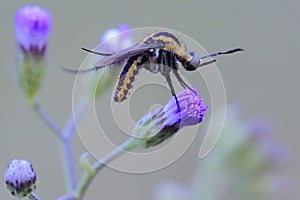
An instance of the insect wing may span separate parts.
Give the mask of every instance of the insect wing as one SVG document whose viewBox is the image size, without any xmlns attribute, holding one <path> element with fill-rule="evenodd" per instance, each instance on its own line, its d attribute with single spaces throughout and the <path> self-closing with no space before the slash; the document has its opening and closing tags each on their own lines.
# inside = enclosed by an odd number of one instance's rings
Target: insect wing
<svg viewBox="0 0 300 200">
<path fill-rule="evenodd" d="M 162 43 L 155 43 L 147 44 L 143 43 L 139 43 L 135 45 L 124 49 L 112 54 L 112 55 L 106 54 L 109 56 L 105 56 L 95 63 L 94 67 L 92 68 L 77 70 L 70 69 L 66 68 L 63 68 L 64 71 L 71 73 L 86 73 L 92 71 L 94 71 L 113 64 L 121 66 L 124 66 L 130 58 L 146 52 L 147 50 L 157 48 L 164 48 L 164 44 Z M 86 50 L 90 52 L 91 53 L 95 53 L 92 51 L 84 48 L 84 50 Z M 100 52 L 96 54 L 105 54 L 107 53 L 103 53 Z"/>
<path fill-rule="evenodd" d="M 145 52 L 150 49 L 155 48 L 163 48 L 163 45 L 158 43 L 149 44 L 139 43 L 135 45 L 124 49 L 117 52 L 112 55 L 101 58 L 102 59 L 97 62 L 96 61 L 95 67 L 99 68 L 102 67 L 113 64 L 118 64 L 123 63 L 129 58 Z"/>
</svg>

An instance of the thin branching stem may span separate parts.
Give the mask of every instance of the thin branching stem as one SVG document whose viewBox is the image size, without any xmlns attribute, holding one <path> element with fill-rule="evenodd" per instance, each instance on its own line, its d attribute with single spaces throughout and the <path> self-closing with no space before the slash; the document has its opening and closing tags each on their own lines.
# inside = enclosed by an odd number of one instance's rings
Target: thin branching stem
<svg viewBox="0 0 300 200">
<path fill-rule="evenodd" d="M 47 124 L 50 129 L 54 131 L 54 132 L 57 136 L 57 137 L 61 139 L 63 135 L 62 129 L 58 126 L 58 124 L 54 121 L 43 107 L 37 102 L 35 102 L 33 106 L 33 107 L 37 113 L 41 118 Z"/>
<path fill-rule="evenodd" d="M 84 96 L 80 101 L 76 107 L 74 112 L 71 113 L 66 124 L 64 128 L 64 137 L 67 138 L 71 138 L 74 133 L 76 129 L 76 123 L 79 121 L 83 114 L 86 110 L 88 103 L 89 100 L 88 97 Z"/>
<path fill-rule="evenodd" d="M 67 192 L 71 192 L 72 191 L 76 188 L 77 182 L 73 152 L 72 145 L 72 133 L 67 133 L 64 131 L 74 131 L 76 129 L 70 128 L 66 130 L 62 130 L 57 124 L 50 116 L 44 108 L 37 102 L 33 103 L 33 107 L 35 110 L 52 131 L 53 130 L 56 135 L 59 139 L 61 151 L 61 157 L 63 165 L 65 180 L 67 191 Z M 66 135 L 70 135 L 69 137 L 65 137 Z M 71 127 L 76 125 L 69 125 Z"/>
<path fill-rule="evenodd" d="M 28 199 L 33 200 L 41 200 L 41 198 L 34 193 L 33 192 L 28 195 Z"/>
<path fill-rule="evenodd" d="M 109 153 L 100 160 L 90 167 L 91 170 L 86 170 L 79 183 L 77 188 L 74 193 L 75 197 L 75 199 L 82 199 L 88 187 L 99 171 L 104 168 L 107 164 L 121 155 L 125 152 L 134 149 L 137 145 L 136 141 L 134 138 L 130 138 L 118 147 L 113 150 L 113 151 Z"/>
</svg>

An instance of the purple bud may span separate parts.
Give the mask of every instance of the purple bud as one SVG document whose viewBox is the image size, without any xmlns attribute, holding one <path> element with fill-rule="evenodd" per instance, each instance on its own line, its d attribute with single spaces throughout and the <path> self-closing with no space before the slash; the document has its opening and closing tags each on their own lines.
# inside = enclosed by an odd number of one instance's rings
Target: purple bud
<svg viewBox="0 0 300 200">
<path fill-rule="evenodd" d="M 15 159 L 16 160 L 12 160 L 5 172 L 5 177 L 4 177 L 7 188 L 11 193 L 11 194 L 20 198 L 24 197 L 30 194 L 36 187 L 36 179 L 37 177 L 35 172 L 32 166 L 28 161 Z"/>
<path fill-rule="evenodd" d="M 15 18 L 15 27 L 16 39 L 18 44 L 21 49 L 25 54 L 30 53 L 34 54 L 43 55 L 45 51 L 48 39 L 51 29 L 51 14 L 44 9 L 36 5 L 25 6 L 20 8 L 17 12 Z"/>
</svg>

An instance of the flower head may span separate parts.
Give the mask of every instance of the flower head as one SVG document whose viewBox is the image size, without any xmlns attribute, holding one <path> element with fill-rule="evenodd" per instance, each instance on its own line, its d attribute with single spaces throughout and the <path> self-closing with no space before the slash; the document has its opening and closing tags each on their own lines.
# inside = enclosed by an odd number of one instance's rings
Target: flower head
<svg viewBox="0 0 300 200">
<path fill-rule="evenodd" d="M 208 108 L 209 107 L 203 104 L 203 99 L 198 96 L 198 93 L 189 89 L 186 89 L 179 93 L 177 97 L 181 109 L 181 113 L 178 109 L 176 101 L 174 97 L 173 98 L 169 100 L 168 104 L 163 107 L 164 113 L 166 113 L 166 120 L 163 125 L 170 125 L 175 123 L 176 124 L 180 123 L 180 126 L 190 126 L 195 125 L 203 121 L 203 119 L 205 112 Z"/>
<path fill-rule="evenodd" d="M 16 160 L 12 160 L 5 172 L 5 177 L 4 177 L 7 188 L 11 193 L 11 194 L 20 198 L 24 197 L 30 194 L 36 187 L 36 181 L 37 177 L 35 172 L 32 166 L 28 161 L 15 159 Z"/>
<path fill-rule="evenodd" d="M 135 128 L 134 132 L 136 137 L 140 138 L 141 143 L 142 141 L 142 146 L 146 147 L 154 146 L 162 142 L 167 139 L 173 135 L 181 128 L 186 126 L 190 126 L 195 125 L 203 121 L 203 118 L 208 107 L 203 104 L 203 100 L 196 92 L 189 89 L 185 89 L 177 95 L 177 97 L 181 110 L 179 111 L 174 97 L 172 97 L 166 105 L 158 109 L 153 112 L 146 115 L 140 119 Z"/>
<path fill-rule="evenodd" d="M 15 19 L 15 30 L 17 42 L 19 46 L 24 53 L 31 53 L 39 55 L 41 54 L 43 55 L 45 51 L 48 38 L 50 34 L 51 28 L 51 14 L 44 9 L 36 5 L 28 5 L 30 6 L 25 6 L 19 9 L 16 14 Z"/>
</svg>

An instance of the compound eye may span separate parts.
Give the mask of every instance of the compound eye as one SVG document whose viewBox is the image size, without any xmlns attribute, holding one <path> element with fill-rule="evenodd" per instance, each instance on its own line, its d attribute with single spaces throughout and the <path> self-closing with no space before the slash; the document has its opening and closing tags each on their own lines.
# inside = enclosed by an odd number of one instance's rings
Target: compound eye
<svg viewBox="0 0 300 200">
<path fill-rule="evenodd" d="M 192 71 L 199 67 L 201 62 L 201 58 L 199 57 L 197 53 L 193 52 L 188 53 L 192 56 L 192 59 L 187 63 L 186 70 L 191 71 Z"/>
</svg>

